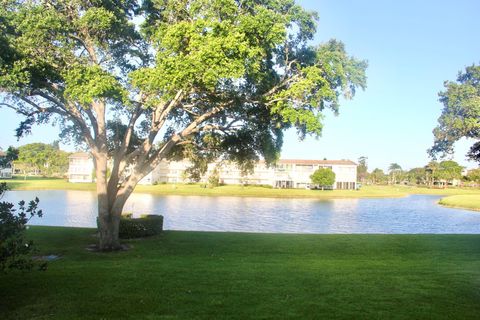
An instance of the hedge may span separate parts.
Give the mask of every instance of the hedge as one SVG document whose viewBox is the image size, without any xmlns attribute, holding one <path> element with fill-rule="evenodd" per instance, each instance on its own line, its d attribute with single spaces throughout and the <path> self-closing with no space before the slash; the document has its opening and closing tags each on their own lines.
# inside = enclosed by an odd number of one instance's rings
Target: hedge
<svg viewBox="0 0 480 320">
<path fill-rule="evenodd" d="M 163 215 L 143 215 L 139 218 L 131 218 L 131 216 L 122 216 L 120 220 L 119 231 L 119 237 L 123 239 L 137 238 L 150 236 L 158 234 L 163 230 Z"/>
</svg>

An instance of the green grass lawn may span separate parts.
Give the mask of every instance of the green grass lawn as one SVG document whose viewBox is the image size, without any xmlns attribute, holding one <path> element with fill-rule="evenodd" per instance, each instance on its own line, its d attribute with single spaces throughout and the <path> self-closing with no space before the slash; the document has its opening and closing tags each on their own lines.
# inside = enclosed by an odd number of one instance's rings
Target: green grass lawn
<svg viewBox="0 0 480 320">
<path fill-rule="evenodd" d="M 439 201 L 439 204 L 450 207 L 467 208 L 467 209 L 478 210 L 480 211 L 480 195 L 455 195 L 453 196 L 449 196 L 444 198 Z"/>
<path fill-rule="evenodd" d="M 411 194 L 435 194 L 439 195 L 480 194 L 480 189 L 462 189 L 458 188 L 438 189 L 434 189 L 405 186 L 364 186 L 359 190 L 338 190 L 328 191 L 301 189 L 280 189 L 252 186 L 227 185 L 214 188 L 204 188 L 197 184 L 160 184 L 156 185 L 138 185 L 135 190 L 141 193 L 150 193 L 162 195 L 190 195 L 213 196 L 231 196 L 264 197 L 299 198 L 320 198 L 324 199 L 333 198 L 353 198 L 376 197 L 402 197 Z M 21 190 L 57 189 L 66 190 L 95 190 L 96 187 L 94 183 L 70 183 L 66 180 L 62 179 L 42 178 L 35 178 L 29 177 L 26 181 L 21 177 L 16 177 L 15 179 L 2 181 L 7 182 L 12 189 Z"/>
<path fill-rule="evenodd" d="M 87 252 L 84 248 L 95 241 L 93 229 L 81 229 L 50 227 L 31 227 L 28 235 L 34 239 L 43 254 L 60 254 L 62 259 L 49 263 L 48 271 L 0 275 L 0 319 L 9 319 L 282 319 L 478 319 L 480 312 L 480 235 L 307 235 L 177 232 L 170 231 L 148 239 L 128 241 L 134 247 L 126 252 L 104 254 Z"/>
</svg>

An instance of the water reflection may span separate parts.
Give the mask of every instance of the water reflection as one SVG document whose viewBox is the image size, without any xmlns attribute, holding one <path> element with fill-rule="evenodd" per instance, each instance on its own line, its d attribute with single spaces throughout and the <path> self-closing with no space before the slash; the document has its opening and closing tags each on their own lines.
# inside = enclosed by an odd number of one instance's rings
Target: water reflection
<svg viewBox="0 0 480 320">
<path fill-rule="evenodd" d="M 360 232 L 361 221 L 362 217 L 359 217 L 357 208 L 359 203 L 359 199 L 336 199 L 332 201 L 332 206 L 328 216 L 329 229 L 326 233 L 356 233 Z"/>
<path fill-rule="evenodd" d="M 417 195 L 399 199 L 342 199 L 326 200 L 304 199 L 283 199 L 223 197 L 177 196 L 160 196 L 148 194 L 134 194 L 126 204 L 125 211 L 134 212 L 135 217 L 143 213 L 154 214 L 162 214 L 165 218 L 165 229 L 175 230 L 222 231 L 299 233 L 480 233 L 480 213 L 464 210 L 443 208 L 437 205 L 438 196 Z M 97 205 L 95 193 L 82 191 L 9 191 L 4 200 L 16 203 L 22 199 L 29 200 L 37 196 L 41 199 L 40 205 L 46 215 L 41 219 L 33 219 L 32 224 L 85 227 L 95 227 Z"/>
<path fill-rule="evenodd" d="M 88 223 L 88 226 L 96 226 L 96 217 L 98 208 L 97 205 L 96 194 L 92 192 L 81 192 L 83 191 L 66 192 L 65 197 L 61 197 L 64 191 L 57 191 L 54 195 L 54 201 L 60 201 L 55 206 L 60 219 L 63 218 L 65 222 L 61 225 L 74 226 L 82 220 L 81 224 Z M 42 205 L 45 200 L 41 197 Z M 63 207 L 63 213 L 61 212 Z M 93 225 L 91 224 L 93 220 Z"/>
</svg>

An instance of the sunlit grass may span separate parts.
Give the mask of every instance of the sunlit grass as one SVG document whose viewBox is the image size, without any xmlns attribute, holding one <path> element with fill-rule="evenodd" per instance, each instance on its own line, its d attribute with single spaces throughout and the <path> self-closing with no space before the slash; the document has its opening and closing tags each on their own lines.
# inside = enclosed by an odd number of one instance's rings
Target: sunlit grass
<svg viewBox="0 0 480 320">
<path fill-rule="evenodd" d="M 480 235 L 299 235 L 185 232 L 167 232 L 148 239 L 128 241 L 132 247 L 129 251 L 104 254 L 87 252 L 84 247 L 96 241 L 93 229 L 34 227 L 28 232 L 41 250 L 38 254 L 60 254 L 62 259 L 50 262 L 47 272 L 17 273 L 0 275 L 0 314 L 2 319 L 269 319 L 476 319 L 480 313 Z"/>
<path fill-rule="evenodd" d="M 477 210 L 480 211 L 480 195 L 457 195 L 453 196 L 449 196 L 444 198 L 439 201 L 439 204 L 446 206 L 452 207 L 465 208 L 473 210 Z"/>
</svg>

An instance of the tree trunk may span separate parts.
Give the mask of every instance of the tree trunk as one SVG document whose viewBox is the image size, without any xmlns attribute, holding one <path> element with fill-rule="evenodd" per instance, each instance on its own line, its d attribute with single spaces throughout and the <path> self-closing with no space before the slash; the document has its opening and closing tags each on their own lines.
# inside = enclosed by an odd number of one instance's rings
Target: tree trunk
<svg viewBox="0 0 480 320">
<path fill-rule="evenodd" d="M 138 182 L 149 172 L 155 167 L 151 162 L 146 162 L 145 157 L 137 159 L 138 162 L 129 176 L 119 187 L 118 183 L 120 174 L 118 170 L 112 170 L 112 173 L 116 176 L 110 177 L 110 184 L 107 175 L 107 168 L 108 164 L 107 155 L 106 143 L 100 143 L 100 147 L 94 152 L 98 205 L 98 220 L 99 242 L 99 249 L 102 251 L 109 251 L 121 249 L 119 238 L 119 228 L 122 211 L 127 200 L 133 191 Z M 158 159 L 162 159 L 164 153 L 168 153 L 178 140 L 178 139 L 172 139 L 162 148 L 163 154 L 158 154 L 156 155 Z"/>
<path fill-rule="evenodd" d="M 132 173 L 125 187 L 118 189 L 117 185 L 112 184 L 108 184 L 108 177 L 106 176 L 107 162 L 106 158 L 104 159 L 100 158 L 96 160 L 97 166 L 96 170 L 97 178 L 98 213 L 99 245 L 99 249 L 102 251 L 110 251 L 122 249 L 119 238 L 119 228 L 121 216 L 125 204 L 138 182 L 144 175 L 140 173 Z M 106 168 L 103 170 L 100 168 Z"/>
<path fill-rule="evenodd" d="M 120 249 L 121 247 L 119 239 L 119 232 L 120 214 L 113 214 L 113 212 L 99 212 L 98 222 L 99 240 L 99 249 L 102 251 L 111 251 Z M 100 202 L 100 196 L 99 199 Z"/>
<path fill-rule="evenodd" d="M 106 153 L 102 154 L 97 154 L 95 157 L 95 162 L 98 208 L 98 220 L 99 242 L 99 250 L 104 251 L 109 251 L 121 249 L 119 238 L 119 226 L 121 214 L 121 209 L 119 212 L 113 210 L 109 200 L 109 191 L 107 185 L 107 168 L 108 162 Z"/>
</svg>

